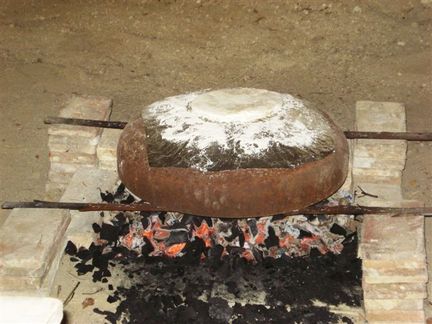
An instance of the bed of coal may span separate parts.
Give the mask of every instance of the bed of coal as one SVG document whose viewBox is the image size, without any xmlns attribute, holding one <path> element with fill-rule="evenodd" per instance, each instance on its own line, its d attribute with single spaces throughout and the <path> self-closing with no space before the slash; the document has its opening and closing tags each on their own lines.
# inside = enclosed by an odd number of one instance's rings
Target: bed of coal
<svg viewBox="0 0 432 324">
<path fill-rule="evenodd" d="M 313 247 L 307 256 L 291 256 L 284 254 L 273 257 L 254 252 L 254 261 L 244 257 L 244 247 L 211 245 L 203 238 L 196 236 L 182 243 L 181 251 L 172 257 L 162 254 L 154 254 L 155 249 L 145 235 L 139 249 L 131 249 L 119 242 L 131 231 L 132 218 L 147 223 L 150 213 L 118 213 L 109 218 L 104 214 L 102 225 L 94 224 L 93 228 L 99 237 L 88 249 L 76 247 L 72 242 L 68 242 L 66 252 L 74 263 L 78 276 L 91 272 L 94 280 L 104 282 L 111 293 L 107 301 L 118 305 L 115 312 L 94 308 L 95 312 L 104 315 L 107 322 L 114 323 L 170 323 L 174 322 L 221 323 L 352 323 L 350 317 L 332 312 L 329 305 L 344 305 L 359 308 L 362 299 L 361 284 L 361 262 L 357 257 L 357 236 L 355 232 L 348 234 L 344 232 L 343 248 L 340 254 L 324 253 Z M 125 194 L 121 185 L 116 194 L 102 194 L 105 201 L 133 202 L 133 197 Z M 205 222 L 211 224 L 211 219 L 191 215 L 196 226 Z M 279 243 L 274 236 L 263 243 L 268 248 Z M 115 272 L 128 279 L 120 284 L 111 275 Z M 158 217 L 167 217 L 163 212 Z"/>
</svg>

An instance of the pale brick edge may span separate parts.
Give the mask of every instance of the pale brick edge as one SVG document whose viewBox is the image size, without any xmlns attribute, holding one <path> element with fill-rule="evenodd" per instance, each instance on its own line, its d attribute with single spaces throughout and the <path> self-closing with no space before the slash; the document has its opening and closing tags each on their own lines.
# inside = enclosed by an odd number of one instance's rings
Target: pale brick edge
<svg viewBox="0 0 432 324">
<path fill-rule="evenodd" d="M 391 231 L 373 236 L 370 241 L 365 240 L 369 233 L 363 233 L 368 226 L 369 222 L 376 223 L 375 228 L 379 227 L 380 217 L 384 226 L 392 222 L 391 218 L 374 215 L 365 216 L 360 234 L 359 255 L 362 259 L 364 304 L 366 319 L 369 323 L 404 322 L 421 323 L 425 321 L 424 300 L 426 296 L 427 269 L 426 256 L 424 245 L 424 216 L 418 216 L 419 223 L 414 220 L 412 227 L 406 229 L 405 239 L 417 240 L 412 246 L 416 250 L 399 252 L 397 244 L 391 244 L 391 239 L 383 246 L 380 242 L 384 239 L 383 235 L 392 235 Z M 379 193 L 380 199 L 368 197 L 357 199 L 356 203 L 363 205 L 388 206 L 422 206 L 419 202 L 402 200 L 402 172 L 405 166 L 407 144 L 403 141 L 378 141 L 356 140 L 352 143 L 353 155 L 353 181 L 354 187 L 361 186 L 368 192 L 373 189 Z M 405 107 L 398 103 L 372 102 L 356 102 L 356 129 L 360 131 L 406 131 Z"/>
<path fill-rule="evenodd" d="M 62 125 L 55 125 L 48 128 L 48 141 L 50 165 L 48 175 L 48 179 L 45 189 L 46 193 L 45 196 L 50 199 L 54 198 L 57 199 L 61 197 L 72 177 L 79 167 L 97 167 L 99 163 L 97 155 L 97 147 L 100 141 L 103 129 L 99 128 Z M 83 118 L 105 120 L 109 120 L 112 112 L 112 99 L 100 96 L 86 95 L 72 95 L 58 114 L 62 117 Z"/>
</svg>

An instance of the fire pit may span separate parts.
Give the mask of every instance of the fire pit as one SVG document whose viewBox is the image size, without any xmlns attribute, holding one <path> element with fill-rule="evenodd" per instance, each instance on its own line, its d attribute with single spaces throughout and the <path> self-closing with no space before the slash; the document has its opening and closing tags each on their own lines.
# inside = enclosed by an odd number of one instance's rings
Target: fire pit
<svg viewBox="0 0 432 324">
<path fill-rule="evenodd" d="M 174 153 L 152 146 L 152 136 L 163 137 L 163 130 L 149 111 L 160 107 L 160 102 L 146 110 L 147 114 L 133 123 L 123 132 L 132 138 L 119 144 L 129 155 L 124 161 L 142 166 L 128 185 L 134 195 L 122 184 L 116 184 L 116 148 L 120 131 L 94 129 L 81 134 L 82 129 L 64 127 L 62 131 L 50 132 L 51 182 L 67 189 L 60 202 L 17 203 L 16 207 L 59 207 L 73 210 L 14 209 L 1 229 L 3 254 L 0 258 L 0 277 L 2 290 L 54 295 L 81 308 L 74 316 L 82 316 L 81 321 L 91 321 L 95 313 L 104 315 L 107 321 L 158 322 L 178 320 L 244 323 L 278 321 L 341 322 L 360 321 L 363 315 L 370 321 L 424 322 L 423 298 L 427 279 L 422 216 L 416 216 L 426 208 L 392 209 L 396 212 L 409 212 L 409 216 L 376 215 L 372 213 L 389 213 L 388 207 L 418 207 L 420 203 L 402 200 L 401 173 L 405 163 L 406 142 L 402 141 L 351 141 L 350 160 L 347 179 L 335 195 L 329 196 L 345 179 L 348 154 L 336 159 L 337 150 L 321 150 L 312 161 L 295 159 L 303 154 L 292 155 L 291 164 L 261 165 L 269 174 L 280 169 L 283 177 L 295 176 L 332 156 L 341 169 L 321 177 L 310 177 L 310 181 L 334 180 L 325 183 L 329 192 L 317 190 L 316 195 L 323 195 L 323 200 L 311 207 L 270 216 L 273 206 L 266 209 L 252 200 L 247 213 L 236 213 L 237 208 L 217 215 L 217 208 L 193 196 L 192 188 L 182 192 L 180 182 L 189 183 L 185 175 L 207 180 L 225 173 L 247 172 L 256 177 L 256 159 L 229 160 L 230 154 L 216 145 L 212 162 L 228 162 L 204 165 L 199 158 L 194 164 L 184 165 L 176 157 L 195 153 L 187 150 L 176 156 L 177 148 L 187 149 L 186 143 L 173 141 Z M 359 131 L 405 131 L 405 112 L 402 104 L 388 103 L 358 102 L 356 125 Z M 139 193 L 140 188 L 158 190 L 154 169 L 162 169 L 175 181 L 172 192 L 167 182 L 163 186 L 175 201 L 167 207 L 157 200 L 145 203 L 139 199 L 153 200 L 152 191 Z M 185 111 L 199 107 L 198 112 L 205 122 L 220 123 L 211 105 L 220 92 L 198 92 Z M 108 115 L 107 100 L 92 98 L 75 98 L 72 106 L 90 106 L 96 100 L 101 119 Z M 279 94 L 257 91 L 261 95 L 251 97 L 252 106 L 262 107 L 262 102 L 277 108 Z M 62 268 L 59 275 L 67 273 L 68 280 L 53 281 L 64 245 L 69 240 L 66 250 L 71 258 L 63 258 L 63 266 L 73 264 L 76 274 Z M 174 199 L 175 193 L 198 203 L 196 216 Z M 237 106 L 239 92 L 256 90 L 237 89 L 233 93 L 223 91 Z M 222 192 L 212 192 L 209 186 L 208 201 L 220 197 Z M 277 186 L 278 178 L 272 178 L 275 192 L 291 187 Z M 286 159 L 264 159 L 259 162 L 287 163 Z M 214 212 L 219 218 L 203 217 L 203 210 Z M 230 189 L 236 186 L 228 178 L 222 178 Z M 328 123 L 331 135 L 341 132 Z M 248 123 L 263 121 L 263 117 L 248 119 Z M 338 136 L 330 135 L 330 144 L 338 142 Z M 135 152 L 126 149 L 130 142 L 137 147 Z M 370 213 L 363 219 L 349 214 Z M 97 204 L 99 189 L 104 203 Z M 287 153 L 292 147 L 275 147 Z M 79 109 L 80 117 L 86 118 L 85 109 Z M 80 211 L 101 209 L 119 212 Z M 236 110 L 227 120 L 237 119 Z M 166 156 L 159 165 L 156 156 Z M 333 210 L 332 216 L 318 211 Z M 360 224 L 361 240 L 356 241 Z M 294 208 L 289 203 L 277 207 Z M 334 216 L 341 210 L 347 211 L 344 215 Z M 362 262 L 357 258 L 357 243 Z M 261 213 L 267 217 L 250 218 Z M 174 212 L 165 212 L 164 209 L 178 209 Z M 146 176 L 150 184 L 141 183 Z M 252 190 L 243 186 L 244 194 Z M 176 175 L 177 168 L 186 172 Z M 425 135 L 415 133 L 413 139 Z M 342 149 L 347 141 L 341 138 Z M 364 313 L 359 306 L 363 299 Z"/>
</svg>

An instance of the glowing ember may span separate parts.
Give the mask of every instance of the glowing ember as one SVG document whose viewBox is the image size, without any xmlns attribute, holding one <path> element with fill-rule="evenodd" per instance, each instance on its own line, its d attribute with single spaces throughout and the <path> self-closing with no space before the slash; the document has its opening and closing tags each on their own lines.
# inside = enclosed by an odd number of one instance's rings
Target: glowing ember
<svg viewBox="0 0 432 324">
<path fill-rule="evenodd" d="M 322 254 L 330 253 L 339 254 L 343 248 L 343 243 L 347 236 L 355 232 L 358 224 L 354 217 L 345 215 L 333 216 L 320 215 L 307 217 L 302 215 L 285 217 L 279 216 L 234 220 L 212 219 L 189 215 L 167 212 L 169 213 L 153 213 L 142 216 L 137 213 L 126 213 L 126 222 L 130 228 L 126 235 L 119 235 L 119 243 L 128 249 L 133 250 L 140 256 L 144 247 L 149 251 L 149 256 L 159 256 L 176 257 L 184 255 L 188 243 L 200 240 L 207 250 L 219 246 L 222 251 L 221 256 L 231 253 L 237 253 L 246 260 L 254 262 L 263 257 L 300 256 L 309 255 L 314 248 Z M 340 200 L 348 200 L 352 198 L 347 194 L 339 194 L 328 199 L 327 205 L 337 205 Z"/>
</svg>

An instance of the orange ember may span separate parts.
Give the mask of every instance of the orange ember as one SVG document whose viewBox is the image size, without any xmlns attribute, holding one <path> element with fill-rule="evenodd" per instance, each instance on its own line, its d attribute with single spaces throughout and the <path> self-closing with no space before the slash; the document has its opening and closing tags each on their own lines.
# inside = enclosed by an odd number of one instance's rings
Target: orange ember
<svg viewBox="0 0 432 324">
<path fill-rule="evenodd" d="M 165 254 L 170 257 L 174 257 L 178 255 L 183 249 L 185 247 L 186 243 L 180 243 L 172 245 L 165 249 Z"/>
</svg>

